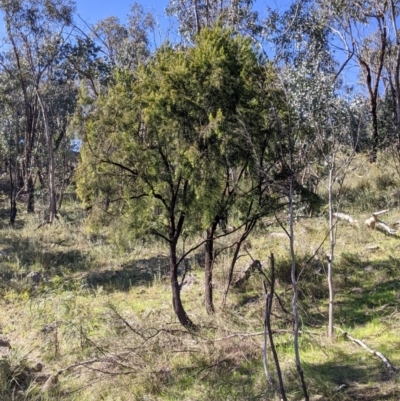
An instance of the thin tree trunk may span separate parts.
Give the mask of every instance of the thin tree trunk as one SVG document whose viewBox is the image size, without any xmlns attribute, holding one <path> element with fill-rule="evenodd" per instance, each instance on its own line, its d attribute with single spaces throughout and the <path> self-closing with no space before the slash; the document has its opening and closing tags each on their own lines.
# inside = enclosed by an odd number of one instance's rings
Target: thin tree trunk
<svg viewBox="0 0 400 401">
<path fill-rule="evenodd" d="M 11 157 L 10 155 L 9 162 L 9 169 L 10 189 L 10 218 L 9 223 L 12 227 L 14 224 L 17 213 L 16 200 L 16 184 L 13 177 L 12 170 L 12 162 Z"/>
<path fill-rule="evenodd" d="M 386 55 L 387 41 L 387 30 L 382 16 L 376 16 L 380 31 L 381 47 L 379 52 L 378 61 L 378 66 L 373 70 L 376 70 L 375 83 L 372 82 L 372 73 L 370 65 L 363 59 L 359 59 L 360 64 L 364 67 L 367 74 L 366 77 L 366 82 L 370 98 L 370 106 L 372 121 L 372 148 L 370 153 L 369 160 L 371 163 L 375 163 L 377 159 L 377 155 L 380 143 L 378 124 L 378 118 L 377 114 L 378 110 L 379 90 L 379 85 Z"/>
<path fill-rule="evenodd" d="M 35 194 L 34 183 L 32 175 L 28 171 L 27 184 L 27 212 L 32 214 L 35 210 Z"/>
<path fill-rule="evenodd" d="M 279 384 L 280 391 L 283 401 L 287 401 L 287 399 L 283 381 L 278 355 L 274 343 L 273 335 L 271 327 L 271 316 L 273 297 L 275 290 L 274 288 L 275 284 L 275 261 L 274 256 L 271 252 L 270 261 L 271 259 L 271 281 L 270 292 L 268 293 L 265 281 L 264 282 L 264 288 L 266 299 L 266 315 L 265 324 L 267 328 L 275 365 L 277 372 Z"/>
<path fill-rule="evenodd" d="M 292 303 L 294 322 L 294 346 L 296 367 L 301 383 L 305 401 L 309 401 L 309 398 L 302 368 L 299 350 L 299 344 L 298 340 L 299 336 L 299 324 L 298 301 L 298 285 L 296 275 L 296 263 L 294 245 L 294 176 L 292 168 L 291 171 L 289 193 L 289 231 L 291 263 L 291 278 L 293 289 L 293 296 Z"/>
<path fill-rule="evenodd" d="M 227 298 L 229 291 L 233 278 L 234 267 L 235 267 L 237 259 L 238 259 L 240 250 L 242 244 L 246 239 L 249 235 L 255 226 L 257 220 L 253 219 L 246 224 L 245 230 L 238 241 L 237 241 L 236 245 L 229 270 L 227 286 L 224 293 L 223 303 L 222 304 L 224 308 L 226 305 Z"/>
<path fill-rule="evenodd" d="M 397 150 L 400 154 L 400 76 L 399 78 L 400 70 L 400 36 L 397 28 L 396 15 L 396 9 L 393 0 L 389 3 L 391 4 L 391 8 L 393 29 L 395 33 L 396 37 L 396 45 L 397 45 L 396 49 L 397 53 L 395 69 L 394 77 L 395 83 L 395 96 L 394 96 L 396 107 L 396 121 L 397 143 Z"/>
<path fill-rule="evenodd" d="M 205 300 L 206 312 L 210 315 L 215 313 L 215 310 L 213 302 L 212 274 L 214 260 L 214 235 L 217 223 L 213 222 L 207 230 L 206 234 L 205 251 Z"/>
<path fill-rule="evenodd" d="M 38 89 L 37 91 L 37 95 L 40 106 L 41 107 L 44 124 L 48 150 L 49 154 L 49 209 L 49 217 L 48 222 L 51 223 L 53 222 L 57 215 L 57 206 L 55 186 L 55 172 L 54 153 L 52 137 L 50 130 L 48 121 L 47 114 L 43 100 Z"/>
<path fill-rule="evenodd" d="M 27 193 L 27 213 L 33 213 L 35 208 L 35 198 L 34 183 L 32 175 L 32 160 L 31 153 L 32 155 L 33 141 L 32 136 L 27 127 L 25 137 L 25 144 L 24 159 L 22 167 L 23 171 L 23 180 L 25 189 Z"/>
<path fill-rule="evenodd" d="M 370 153 L 369 158 L 370 163 L 375 163 L 377 159 L 377 155 L 379 147 L 379 132 L 378 127 L 377 106 L 377 100 L 375 97 L 370 99 L 371 106 L 372 124 L 373 128 L 372 133 L 372 148 Z"/>
<path fill-rule="evenodd" d="M 200 22 L 198 12 L 198 5 L 197 0 L 194 0 L 194 11 L 195 17 L 196 29 L 196 33 L 199 34 L 201 29 L 200 24 Z"/>
<path fill-rule="evenodd" d="M 333 170 L 332 167 L 329 171 L 328 196 L 329 208 L 329 213 L 330 247 L 330 253 L 328 261 L 328 276 L 329 298 L 328 326 L 328 337 L 332 339 L 333 333 L 333 322 L 334 300 L 333 277 L 333 262 L 334 258 L 335 238 L 333 216 L 333 178 Z"/>
<path fill-rule="evenodd" d="M 27 88 L 30 86 L 26 81 L 22 72 L 24 69 L 20 59 L 19 49 L 14 39 L 14 36 L 11 31 L 9 21 L 7 21 L 6 27 L 8 38 L 12 45 L 17 65 L 18 76 L 23 94 L 25 114 L 25 127 L 24 150 L 24 160 L 22 164 L 23 176 L 25 190 L 27 191 L 27 213 L 33 213 L 35 204 L 34 199 L 34 184 L 32 176 L 32 161 L 31 159 L 34 142 L 35 133 L 34 112 L 35 107 L 29 103 L 29 97 Z M 9 17 L 8 12 L 7 15 Z"/>
</svg>

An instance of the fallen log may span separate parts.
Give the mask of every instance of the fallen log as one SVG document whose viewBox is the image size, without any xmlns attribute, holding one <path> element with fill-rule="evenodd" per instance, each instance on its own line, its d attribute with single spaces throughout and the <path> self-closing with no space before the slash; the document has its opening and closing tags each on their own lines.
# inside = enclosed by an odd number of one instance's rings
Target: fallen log
<svg viewBox="0 0 400 401">
<path fill-rule="evenodd" d="M 387 212 L 388 212 L 388 209 L 384 210 L 382 210 L 374 213 L 373 212 L 371 217 L 365 220 L 365 224 L 372 229 L 377 229 L 382 232 L 387 233 L 390 235 L 393 235 L 397 232 L 391 228 L 388 224 L 378 218 L 378 216 Z"/>
<path fill-rule="evenodd" d="M 357 222 L 357 220 L 354 220 L 350 215 L 338 212 L 334 212 L 336 213 L 333 213 L 333 217 L 334 217 L 339 220 L 343 220 L 349 222 L 351 224 L 356 224 Z"/>
<path fill-rule="evenodd" d="M 377 223 L 382 221 L 378 220 L 378 216 L 387 212 L 388 211 L 387 209 L 385 210 L 380 211 L 373 213 L 372 212 L 372 216 L 366 220 L 365 219 L 365 224 L 372 229 L 375 229 Z"/>
<path fill-rule="evenodd" d="M 394 235 L 396 232 L 396 230 L 391 229 L 389 225 L 386 223 L 382 221 L 378 220 L 378 221 L 376 224 L 375 228 L 382 232 L 387 233 L 390 235 Z"/>
</svg>

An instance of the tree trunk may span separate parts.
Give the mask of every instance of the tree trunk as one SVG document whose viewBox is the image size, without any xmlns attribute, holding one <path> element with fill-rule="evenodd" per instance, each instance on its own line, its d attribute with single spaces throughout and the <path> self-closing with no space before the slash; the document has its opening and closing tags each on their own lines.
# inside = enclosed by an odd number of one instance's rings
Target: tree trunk
<svg viewBox="0 0 400 401">
<path fill-rule="evenodd" d="M 309 398 L 302 368 L 299 350 L 299 324 L 300 326 L 298 308 L 298 285 L 296 275 L 296 262 L 294 246 L 294 174 L 292 170 L 291 172 L 289 194 L 289 233 L 291 264 L 291 278 L 293 290 L 293 295 L 292 304 L 294 323 L 294 347 L 296 366 L 305 399 L 305 401 L 309 401 Z"/>
<path fill-rule="evenodd" d="M 399 78 L 400 72 L 400 36 L 397 28 L 397 24 L 396 19 L 397 19 L 396 10 L 393 0 L 391 0 L 390 5 L 391 3 L 392 22 L 394 30 L 396 37 L 397 53 L 396 60 L 394 77 L 395 83 L 395 94 L 394 98 L 396 106 L 396 122 L 397 144 L 397 150 L 400 154 L 400 76 Z"/>
<path fill-rule="evenodd" d="M 35 210 L 35 196 L 34 183 L 32 175 L 28 172 L 28 177 L 26 178 L 27 182 L 26 184 L 27 190 L 27 212 L 32 214 Z"/>
<path fill-rule="evenodd" d="M 330 253 L 328 261 L 328 276 L 329 298 L 328 326 L 328 337 L 332 339 L 333 333 L 333 322 L 334 300 L 333 277 L 333 264 L 334 256 L 335 238 L 333 216 L 333 169 L 331 168 L 329 172 L 328 194 L 329 202 L 329 217 Z"/>
<path fill-rule="evenodd" d="M 23 167 L 23 173 L 22 171 L 23 176 L 24 188 L 27 194 L 27 213 L 33 213 L 35 205 L 34 183 L 32 175 L 32 160 L 31 156 L 33 144 L 33 140 L 32 136 L 30 132 L 26 132 L 25 139 L 25 147 Z"/>
<path fill-rule="evenodd" d="M 212 277 L 212 272 L 214 261 L 214 235 L 217 223 L 213 222 L 211 226 L 207 229 L 205 247 L 205 302 L 207 314 L 212 315 L 215 311 L 213 300 Z"/>
<path fill-rule="evenodd" d="M 10 155 L 9 165 L 8 163 L 9 169 L 10 189 L 10 218 L 9 223 L 12 227 L 14 224 L 17 213 L 16 200 L 16 185 L 12 172 L 12 162 L 11 157 Z"/>
<path fill-rule="evenodd" d="M 264 287 L 265 293 L 267 300 L 266 317 L 266 321 L 265 323 L 267 327 L 270 342 L 276 369 L 278 378 L 282 401 L 287 401 L 287 398 L 284 386 L 278 355 L 276 349 L 274 342 L 273 335 L 271 327 L 271 322 L 270 318 L 272 313 L 272 306 L 273 298 L 275 291 L 275 261 L 274 256 L 271 252 L 270 258 L 271 262 L 271 277 L 270 294 L 267 294 L 265 280 L 264 283 Z"/>
<path fill-rule="evenodd" d="M 182 304 L 180 290 L 180 286 L 178 280 L 178 270 L 176 248 L 176 242 L 177 242 L 175 238 L 171 238 L 169 243 L 170 249 L 170 259 L 169 263 L 170 269 L 170 277 L 172 293 L 173 301 L 173 305 L 174 311 L 179 321 L 183 326 L 189 330 L 194 330 L 196 327 L 194 323 L 190 319 L 187 315 Z"/>
<path fill-rule="evenodd" d="M 37 88 L 37 95 L 40 106 L 41 107 L 44 124 L 48 150 L 49 154 L 49 209 L 49 217 L 48 222 L 52 223 L 56 217 L 57 213 L 57 206 L 55 186 L 55 172 L 54 153 L 52 135 L 49 127 L 47 115 L 43 100 Z"/>
<path fill-rule="evenodd" d="M 194 3 L 194 11 L 196 27 L 196 33 L 199 34 L 201 29 L 200 24 L 200 22 L 198 12 L 198 7 L 197 0 L 195 0 Z"/>
<path fill-rule="evenodd" d="M 27 192 L 27 213 L 34 213 L 34 184 L 32 176 L 32 152 L 34 144 L 35 134 L 35 121 L 34 114 L 35 106 L 30 103 L 30 97 L 28 94 L 28 89 L 29 85 L 25 78 L 23 73 L 24 69 L 23 64 L 20 59 L 19 48 L 14 40 L 14 36 L 11 31 L 9 22 L 7 22 L 6 26 L 8 38 L 12 45 L 17 65 L 18 76 L 23 94 L 24 103 L 25 123 L 24 154 L 24 160 L 22 164 L 24 188 Z M 9 17 L 8 12 L 7 15 Z"/>
<path fill-rule="evenodd" d="M 370 99 L 371 104 L 372 126 L 372 148 L 370 152 L 369 159 L 370 163 L 375 163 L 377 159 L 377 155 L 379 147 L 379 132 L 378 127 L 377 106 L 377 100 L 375 97 Z"/>
</svg>

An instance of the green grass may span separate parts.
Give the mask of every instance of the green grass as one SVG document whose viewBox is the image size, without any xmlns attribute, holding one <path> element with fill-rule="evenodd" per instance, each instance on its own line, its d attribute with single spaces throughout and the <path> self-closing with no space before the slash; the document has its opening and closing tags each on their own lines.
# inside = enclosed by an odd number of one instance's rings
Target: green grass
<svg viewBox="0 0 400 401">
<path fill-rule="evenodd" d="M 182 289 L 183 303 L 190 317 L 199 327 L 198 333 L 189 333 L 180 326 L 173 312 L 168 273 L 168 251 L 163 243 L 152 240 L 140 241 L 129 237 L 125 228 L 114 226 L 95 231 L 88 229 L 78 204 L 71 200 L 61 212 L 62 218 L 53 224 L 37 228 L 41 222 L 40 216 L 19 215 L 16 228 L 7 227 L 5 212 L 1 214 L 0 249 L 3 253 L 0 260 L 0 339 L 11 341 L 12 349 L 0 348 L 0 400 L 53 400 L 70 401 L 131 400 L 172 401 L 279 400 L 279 393 L 266 382 L 262 359 L 264 308 L 261 274 L 255 272 L 244 289 L 231 289 L 226 308 L 222 309 L 222 299 L 232 250 L 227 250 L 220 254 L 214 269 L 214 282 L 216 314 L 208 317 L 203 304 L 203 272 L 200 252 L 188 258 L 192 284 Z M 400 215 L 395 190 L 400 182 L 391 164 L 368 165 L 361 156 L 354 161 L 345 182 L 340 210 L 351 214 L 359 221 L 355 226 L 340 221 L 335 256 L 335 338 L 327 338 L 327 304 L 326 263 L 328 224 L 324 213 L 313 218 L 298 218 L 295 225 L 296 260 L 299 273 L 301 328 L 300 342 L 302 362 L 309 391 L 314 400 L 400 400 L 399 375 L 387 372 L 382 361 L 342 335 L 342 331 L 362 341 L 369 347 L 384 354 L 394 366 L 400 366 L 400 328 L 399 295 L 400 283 L 399 238 L 364 228 L 363 221 L 375 210 L 391 207 L 382 219 L 389 222 L 397 220 Z M 273 306 L 272 324 L 289 400 L 303 399 L 294 361 L 292 330 L 289 243 L 278 223 L 258 230 L 249 241 L 250 245 L 238 261 L 237 272 L 253 259 L 260 259 L 268 276 L 270 267 L 269 256 L 272 251 L 276 258 L 277 293 L 284 310 L 276 299 Z M 59 371 L 58 383 L 42 392 L 46 380 Z M 26 276 L 33 271 L 41 274 L 41 281 L 34 282 Z M 272 353 L 268 351 L 269 367 L 276 381 L 276 373 L 272 363 Z M 222 249 L 228 243 L 223 239 L 216 245 Z M 35 367 L 39 362 L 44 366 L 40 373 Z"/>
</svg>

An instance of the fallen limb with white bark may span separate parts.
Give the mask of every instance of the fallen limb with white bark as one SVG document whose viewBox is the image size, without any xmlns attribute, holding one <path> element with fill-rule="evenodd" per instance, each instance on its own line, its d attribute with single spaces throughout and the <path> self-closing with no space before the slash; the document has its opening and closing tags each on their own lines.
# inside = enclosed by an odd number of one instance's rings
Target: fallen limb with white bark
<svg viewBox="0 0 400 401">
<path fill-rule="evenodd" d="M 369 353 L 378 357 L 382 360 L 386 367 L 390 372 L 394 372 L 398 371 L 398 368 L 394 367 L 384 355 L 378 351 L 376 351 L 368 347 L 364 342 L 349 335 L 348 333 L 344 332 L 343 334 L 345 338 L 347 338 L 360 346 L 365 349 Z"/>
<path fill-rule="evenodd" d="M 373 215 L 365 221 L 365 224 L 372 229 L 377 229 L 381 231 L 390 235 L 393 235 L 397 232 L 391 228 L 388 224 L 378 218 L 378 216 L 387 212 L 388 212 L 388 209 L 380 211 L 371 214 Z"/>
<path fill-rule="evenodd" d="M 396 234 L 396 230 L 393 230 L 388 224 L 384 222 L 379 220 L 376 224 L 375 228 L 382 232 L 387 233 L 390 235 L 392 235 Z"/>
<path fill-rule="evenodd" d="M 333 218 L 334 216 L 337 220 L 341 220 L 349 222 L 351 224 L 356 224 L 357 222 L 357 220 L 355 220 L 349 215 L 344 213 L 336 212 L 334 213 L 333 214 Z"/>
</svg>

